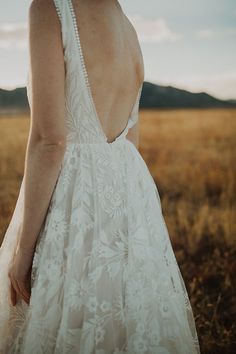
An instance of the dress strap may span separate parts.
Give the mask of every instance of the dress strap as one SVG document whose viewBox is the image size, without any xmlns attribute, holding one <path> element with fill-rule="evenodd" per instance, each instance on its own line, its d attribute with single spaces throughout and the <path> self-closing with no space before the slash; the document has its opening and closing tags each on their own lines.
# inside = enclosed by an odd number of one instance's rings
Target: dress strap
<svg viewBox="0 0 236 354">
<path fill-rule="evenodd" d="M 61 4 L 60 0 L 54 0 L 54 2 L 58 16 L 61 22 L 62 15 L 61 12 Z"/>
</svg>

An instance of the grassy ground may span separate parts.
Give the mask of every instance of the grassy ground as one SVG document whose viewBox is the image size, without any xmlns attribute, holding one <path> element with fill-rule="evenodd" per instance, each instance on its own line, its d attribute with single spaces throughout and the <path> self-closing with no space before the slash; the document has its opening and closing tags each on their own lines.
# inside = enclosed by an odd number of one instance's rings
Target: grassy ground
<svg viewBox="0 0 236 354">
<path fill-rule="evenodd" d="M 140 148 L 141 153 L 148 165 L 155 180 L 161 197 L 164 216 L 166 220 L 174 250 L 188 290 L 195 316 L 201 346 L 203 354 L 223 354 L 236 353 L 236 300 L 235 296 L 236 282 L 235 278 L 236 266 L 236 110 L 230 109 L 209 110 L 147 111 L 141 115 Z"/>
<path fill-rule="evenodd" d="M 163 213 L 165 218 L 176 257 L 188 290 L 194 313 L 201 346 L 202 354 L 223 354 L 236 353 L 236 325 L 234 320 L 236 317 L 235 282 L 236 262 L 236 130 L 236 109 L 196 110 L 170 110 L 142 111 L 140 115 L 140 152 L 146 162 L 157 185 L 162 202 Z M 25 116 L 17 118 L 0 118 L 1 137 L 0 144 L 0 242 L 11 216 L 14 206 L 23 172 L 23 167 L 26 144 L 29 128 L 29 117 Z"/>
</svg>

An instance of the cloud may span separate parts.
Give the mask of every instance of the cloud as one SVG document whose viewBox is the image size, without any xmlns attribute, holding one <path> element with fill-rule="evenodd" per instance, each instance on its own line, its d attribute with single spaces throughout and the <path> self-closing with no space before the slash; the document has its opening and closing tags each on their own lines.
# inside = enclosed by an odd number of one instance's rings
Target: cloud
<svg viewBox="0 0 236 354">
<path fill-rule="evenodd" d="M 141 42 L 157 43 L 162 42 L 174 42 L 178 40 L 182 37 L 182 34 L 176 33 L 171 30 L 167 23 L 165 19 L 161 18 L 153 19 L 147 19 L 138 14 L 134 15 L 128 16 L 131 22 L 134 26 Z M 6 23 L 0 24 L 0 48 L 21 48 L 25 49 L 27 46 L 27 25 L 26 21 L 21 23 Z"/>
<path fill-rule="evenodd" d="M 230 28 L 216 29 L 212 29 L 208 28 L 195 31 L 195 36 L 199 38 L 206 39 L 214 38 L 214 37 L 218 38 L 223 37 L 235 36 L 236 34 L 236 27 L 228 27 Z"/>
<path fill-rule="evenodd" d="M 161 18 L 154 19 L 147 19 L 138 14 L 136 14 L 131 16 L 127 16 L 131 22 L 134 26 L 139 38 L 141 42 L 155 43 L 166 42 L 174 42 L 182 38 L 182 34 L 173 32 L 169 27 L 165 19 Z"/>
<path fill-rule="evenodd" d="M 200 30 L 195 32 L 196 36 L 200 38 L 211 38 L 215 36 L 216 35 L 216 31 L 215 31 L 211 29 L 203 29 L 205 30 Z"/>
<path fill-rule="evenodd" d="M 0 24 L 0 48 L 18 48 L 23 49 L 27 48 L 27 37 L 28 31 L 26 22 L 21 22 L 23 23 L 6 23 Z"/>
</svg>

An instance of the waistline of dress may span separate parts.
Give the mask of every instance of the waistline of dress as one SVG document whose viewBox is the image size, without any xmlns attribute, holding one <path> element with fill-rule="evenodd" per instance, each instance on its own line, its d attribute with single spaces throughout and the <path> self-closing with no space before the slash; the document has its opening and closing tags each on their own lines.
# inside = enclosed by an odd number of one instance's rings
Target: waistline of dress
<svg viewBox="0 0 236 354">
<path fill-rule="evenodd" d="M 102 146 L 111 145 L 109 146 L 122 144 L 129 142 L 127 143 L 131 142 L 125 137 L 122 137 L 122 139 L 115 139 L 115 140 L 111 142 L 105 141 L 78 141 L 68 140 L 66 141 L 66 145 L 100 145 Z"/>
</svg>

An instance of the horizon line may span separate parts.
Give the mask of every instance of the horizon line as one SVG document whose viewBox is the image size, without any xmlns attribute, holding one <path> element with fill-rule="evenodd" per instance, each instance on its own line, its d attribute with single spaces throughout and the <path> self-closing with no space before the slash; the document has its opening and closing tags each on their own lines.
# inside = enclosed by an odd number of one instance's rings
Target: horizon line
<svg viewBox="0 0 236 354">
<path fill-rule="evenodd" d="M 236 97 L 227 98 L 223 98 L 219 96 L 213 94 L 206 90 L 197 90 L 195 91 L 183 86 L 175 86 L 175 84 L 162 84 L 157 82 L 146 80 L 143 81 L 146 82 L 159 86 L 166 87 L 172 87 L 179 90 L 183 90 L 193 94 L 205 93 L 214 98 L 223 101 L 227 101 L 236 100 Z M 8 86 L 0 86 L 1 91 L 2 90 L 9 91 L 13 91 L 16 89 L 25 88 L 27 87 L 27 83 L 24 84 L 26 85 Z"/>
</svg>

